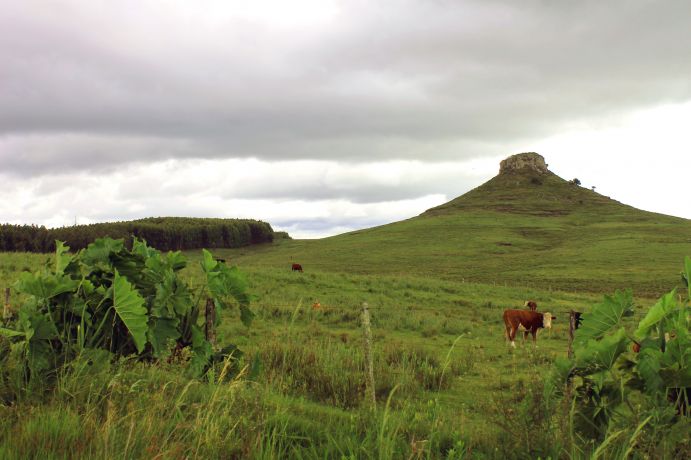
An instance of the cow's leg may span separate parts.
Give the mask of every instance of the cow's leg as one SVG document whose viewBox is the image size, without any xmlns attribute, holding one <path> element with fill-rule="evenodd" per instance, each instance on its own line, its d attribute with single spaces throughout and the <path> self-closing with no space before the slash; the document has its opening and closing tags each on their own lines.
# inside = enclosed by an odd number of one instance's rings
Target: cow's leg
<svg viewBox="0 0 691 460">
<path fill-rule="evenodd" d="M 531 335 L 532 334 L 534 348 L 537 348 L 536 340 L 537 328 L 533 328 L 531 331 Z"/>
<path fill-rule="evenodd" d="M 510 341 L 513 348 L 516 348 L 515 341 L 515 337 L 517 330 L 517 326 L 513 325 L 511 325 L 509 336 Z"/>
<path fill-rule="evenodd" d="M 507 341 L 511 341 L 511 325 L 509 321 L 507 320 L 505 320 L 505 337 Z"/>
</svg>

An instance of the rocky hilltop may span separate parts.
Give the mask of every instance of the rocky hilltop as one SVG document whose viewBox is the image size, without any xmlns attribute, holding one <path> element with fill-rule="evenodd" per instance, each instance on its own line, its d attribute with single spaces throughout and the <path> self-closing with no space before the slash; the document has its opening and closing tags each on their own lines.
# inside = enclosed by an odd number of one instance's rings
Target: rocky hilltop
<svg viewBox="0 0 691 460">
<path fill-rule="evenodd" d="M 593 213 L 609 213 L 621 211 L 622 204 L 565 180 L 550 171 L 544 157 L 534 151 L 512 155 L 501 161 L 498 175 L 476 188 L 446 203 L 426 211 L 424 215 L 437 215 L 441 213 L 458 212 L 469 210 L 497 211 L 502 213 L 523 214 L 537 216 L 562 216 L 587 209 Z"/>
<path fill-rule="evenodd" d="M 510 174 L 526 170 L 533 171 L 540 174 L 545 174 L 549 172 L 548 167 L 543 156 L 533 152 L 526 152 L 513 155 L 505 159 L 500 162 L 500 174 Z"/>
</svg>

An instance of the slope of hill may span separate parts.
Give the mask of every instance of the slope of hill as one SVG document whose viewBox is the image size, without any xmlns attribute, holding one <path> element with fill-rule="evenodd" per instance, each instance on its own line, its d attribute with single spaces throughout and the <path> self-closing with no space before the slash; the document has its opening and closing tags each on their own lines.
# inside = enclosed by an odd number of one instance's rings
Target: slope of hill
<svg viewBox="0 0 691 460">
<path fill-rule="evenodd" d="M 680 280 L 673 275 L 680 271 L 684 255 L 691 255 L 691 220 L 684 219 L 638 210 L 564 180 L 548 170 L 541 156 L 528 153 L 516 155 L 502 162 L 500 174 L 477 188 L 449 202 L 408 220 L 318 240 L 296 240 L 234 251 L 228 254 L 242 265 L 289 267 L 291 261 L 301 262 L 306 271 L 313 269 L 364 274 L 408 274 L 457 280 L 569 290 L 598 291 L 632 287 L 640 294 L 656 295 Z"/>
</svg>

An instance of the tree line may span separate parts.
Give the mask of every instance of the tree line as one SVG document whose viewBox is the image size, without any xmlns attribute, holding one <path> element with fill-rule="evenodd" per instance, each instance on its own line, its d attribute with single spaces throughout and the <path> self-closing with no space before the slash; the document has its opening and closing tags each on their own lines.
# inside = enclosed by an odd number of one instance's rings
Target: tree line
<svg viewBox="0 0 691 460">
<path fill-rule="evenodd" d="M 55 240 L 63 241 L 74 250 L 84 249 L 97 238 L 109 237 L 117 239 L 123 237 L 128 244 L 134 237 L 145 240 L 147 244 L 161 251 L 209 248 L 232 248 L 273 241 L 274 235 L 272 227 L 266 222 L 248 219 L 193 218 L 179 217 L 154 217 L 137 220 L 94 224 L 55 228 L 47 228 L 43 226 L 27 225 L 0 224 L 0 251 L 15 252 L 35 252 L 42 253 L 55 251 Z"/>
</svg>

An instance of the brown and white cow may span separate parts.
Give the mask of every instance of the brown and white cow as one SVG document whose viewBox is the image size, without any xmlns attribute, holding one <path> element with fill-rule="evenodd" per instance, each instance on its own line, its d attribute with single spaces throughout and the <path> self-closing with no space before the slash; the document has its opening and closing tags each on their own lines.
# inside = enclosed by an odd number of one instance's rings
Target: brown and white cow
<svg viewBox="0 0 691 460">
<path fill-rule="evenodd" d="M 537 307 L 537 303 L 533 301 L 526 301 L 524 305 L 525 307 L 529 308 L 530 311 L 536 311 Z"/>
<path fill-rule="evenodd" d="M 296 263 L 292 263 L 291 271 L 296 271 L 303 272 L 303 268 L 302 268 L 301 264 Z"/>
<path fill-rule="evenodd" d="M 534 344 L 536 347 L 536 336 L 538 329 L 543 328 L 547 329 L 551 328 L 552 320 L 557 319 L 548 312 L 540 313 L 534 311 L 524 310 L 516 310 L 510 309 L 504 311 L 503 316 L 505 327 L 505 334 L 508 340 L 511 342 L 511 346 L 515 348 L 515 337 L 520 325 L 525 328 L 524 335 L 524 341 L 527 337 L 528 333 L 532 334 Z"/>
</svg>

